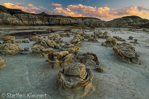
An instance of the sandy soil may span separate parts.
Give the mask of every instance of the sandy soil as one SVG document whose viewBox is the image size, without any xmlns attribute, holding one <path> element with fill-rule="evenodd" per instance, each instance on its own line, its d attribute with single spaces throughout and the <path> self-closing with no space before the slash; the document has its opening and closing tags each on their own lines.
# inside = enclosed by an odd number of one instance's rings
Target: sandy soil
<svg viewBox="0 0 149 99">
<path fill-rule="evenodd" d="M 129 35 L 134 37 L 134 39 L 138 39 L 139 44 L 133 45 L 138 53 L 140 54 L 140 56 L 139 60 L 140 60 L 142 64 L 141 65 L 133 64 L 129 64 L 124 62 L 115 55 L 114 52 L 111 47 L 105 47 L 100 44 L 106 39 L 102 39 L 100 38 L 98 39 L 99 43 L 95 43 L 84 41 L 82 43 L 80 47 L 80 52 L 89 52 L 94 53 L 98 56 L 104 71 L 103 73 L 100 73 L 93 70 L 94 66 L 86 66 L 91 69 L 92 69 L 94 76 L 93 83 L 95 87 L 95 92 L 83 98 L 84 99 L 149 99 L 149 33 L 139 30 L 135 32 L 130 31 L 126 31 L 129 29 L 123 28 L 125 29 L 120 29 L 120 31 L 116 31 L 112 32 L 114 28 L 101 28 L 100 30 L 104 32 L 106 31 L 112 36 L 119 36 L 126 40 L 128 43 L 132 40 L 128 40 Z M 49 98 L 41 98 L 44 99 L 65 99 L 64 97 L 60 96 L 58 91 L 56 77 L 58 73 L 58 71 L 62 68 L 54 69 L 50 68 L 49 66 L 49 62 L 46 62 L 47 58 L 45 56 L 44 58 L 40 57 L 35 57 L 31 54 L 31 50 L 28 50 L 28 55 L 24 55 L 8 56 L 0 55 L 0 57 L 1 57 L 6 60 L 6 67 L 0 70 L 0 93 L 18 93 L 23 94 L 30 93 L 43 94 L 47 94 Z M 29 44 L 23 43 L 17 43 L 22 47 L 20 48 L 24 49 L 24 47 L 29 47 L 31 48 L 34 42 L 30 42 Z M 70 37 L 63 37 L 63 40 L 68 42 L 74 37 L 72 36 Z M 85 32 L 91 34 L 94 32 Z M 7 99 L 5 98 L 0 98 L 1 99 Z M 27 99 L 25 98 L 20 98 L 23 99 Z M 121 43 L 123 42 L 118 42 Z"/>
</svg>

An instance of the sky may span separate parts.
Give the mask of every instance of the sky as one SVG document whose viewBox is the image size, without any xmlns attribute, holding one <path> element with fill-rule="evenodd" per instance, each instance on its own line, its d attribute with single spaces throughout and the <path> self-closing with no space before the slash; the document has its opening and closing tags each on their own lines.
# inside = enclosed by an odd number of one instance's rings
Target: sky
<svg viewBox="0 0 149 99">
<path fill-rule="evenodd" d="M 113 19 L 118 18 L 125 16 L 129 16 L 134 15 L 139 16 L 143 18 L 149 19 L 149 0 L 0 0 L 0 5 L 2 5 L 8 8 L 19 9 L 20 9 L 26 12 L 32 13 L 36 13 L 46 12 L 47 14 L 54 15 L 60 15 L 76 17 L 93 17 L 108 21 Z"/>
</svg>

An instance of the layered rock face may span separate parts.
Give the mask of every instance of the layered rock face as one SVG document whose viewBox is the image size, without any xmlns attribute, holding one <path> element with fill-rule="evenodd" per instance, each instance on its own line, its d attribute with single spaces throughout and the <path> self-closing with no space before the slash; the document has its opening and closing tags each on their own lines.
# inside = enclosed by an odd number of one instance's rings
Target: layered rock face
<svg viewBox="0 0 149 99">
<path fill-rule="evenodd" d="M 38 16 L 30 14 L 14 14 L 14 16 L 15 16 L 20 20 L 22 21 L 23 25 L 44 25 L 42 21 L 38 18 Z"/>
<path fill-rule="evenodd" d="M 11 13 L 1 12 L 0 13 L 0 25 L 23 25 L 22 21 L 15 16 L 10 14 Z"/>
<path fill-rule="evenodd" d="M 112 21 L 107 22 L 107 26 L 112 27 L 131 27 L 129 26 L 137 28 L 144 27 L 149 27 L 149 20 L 140 18 L 141 17 L 135 16 L 127 16 L 125 17 L 124 17 L 112 20 Z"/>
<path fill-rule="evenodd" d="M 0 5 L 0 25 L 34 25 L 64 25 L 81 26 L 98 27 L 126 27 L 143 28 L 148 28 L 149 26 L 149 20 L 140 18 L 141 17 L 135 16 L 129 16 L 116 19 L 115 19 L 111 21 L 103 21 L 99 19 L 95 18 L 87 17 L 72 17 L 57 15 L 49 15 L 43 12 L 44 13 L 37 14 L 33 14 L 24 12 L 18 9 L 10 9 L 3 7 L 5 6 Z"/>
</svg>

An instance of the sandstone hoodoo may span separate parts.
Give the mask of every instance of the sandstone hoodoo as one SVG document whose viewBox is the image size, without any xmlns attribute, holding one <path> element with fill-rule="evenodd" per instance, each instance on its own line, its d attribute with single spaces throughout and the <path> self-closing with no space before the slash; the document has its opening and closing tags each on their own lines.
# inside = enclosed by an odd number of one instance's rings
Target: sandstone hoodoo
<svg viewBox="0 0 149 99">
<path fill-rule="evenodd" d="M 129 36 L 129 40 L 133 40 L 133 37 L 131 36 Z"/>
<path fill-rule="evenodd" d="M 46 57 L 49 53 L 53 53 L 55 51 L 51 48 L 49 49 L 45 49 L 43 46 L 39 45 L 36 45 L 31 48 L 31 49 L 33 53 L 33 55 L 37 55 L 38 57 L 38 55 L 44 57 Z"/>
<path fill-rule="evenodd" d="M 15 37 L 13 36 L 5 36 L 1 39 L 4 41 L 3 44 L 9 43 L 12 44 L 14 43 Z"/>
<path fill-rule="evenodd" d="M 59 51 L 61 52 L 57 52 L 48 54 L 48 59 L 50 63 L 50 65 L 52 68 L 63 67 L 70 65 L 72 63 L 72 59 L 75 57 L 67 51 Z"/>
<path fill-rule="evenodd" d="M 0 45 L 0 53 L 6 55 L 13 55 L 17 54 L 21 52 L 21 47 L 19 45 L 13 44 L 4 44 Z"/>
<path fill-rule="evenodd" d="M 94 42 L 98 43 L 98 40 L 96 38 L 92 37 L 88 38 L 89 43 L 90 42 Z"/>
<path fill-rule="evenodd" d="M 0 69 L 4 68 L 6 65 L 5 64 L 5 60 L 4 59 L 0 57 Z"/>
<path fill-rule="evenodd" d="M 76 58 L 79 62 L 83 61 L 83 63 L 87 66 L 99 66 L 100 64 L 100 62 L 96 54 L 92 53 L 78 53 L 76 56 Z"/>
<path fill-rule="evenodd" d="M 49 35 L 48 38 L 50 40 L 52 40 L 53 36 L 54 35 Z"/>
<path fill-rule="evenodd" d="M 81 63 L 77 63 L 75 64 L 74 64 L 68 67 L 63 68 L 58 74 L 57 77 L 59 85 L 59 91 L 61 95 L 66 97 L 68 99 L 75 99 L 82 98 L 87 95 L 92 94 L 90 93 L 94 92 L 94 87 L 92 83 L 93 77 L 94 77 L 92 71 L 90 69 L 86 68 L 85 69 L 85 65 Z"/>
<path fill-rule="evenodd" d="M 139 40 L 135 39 L 134 38 L 134 43 L 136 44 L 140 44 L 137 42 Z"/>
<path fill-rule="evenodd" d="M 109 36 L 108 37 L 108 32 L 105 31 L 104 33 L 100 31 L 94 31 L 94 38 L 108 38 Z"/>
<path fill-rule="evenodd" d="M 36 36 L 29 37 L 30 42 L 31 41 L 35 41 L 39 39 L 40 38 L 42 37 L 40 35 L 36 35 Z"/>
<path fill-rule="evenodd" d="M 19 40 L 16 40 L 15 43 L 21 43 L 23 41 Z"/>
<path fill-rule="evenodd" d="M 79 47 L 75 46 L 73 46 L 75 45 L 67 42 L 64 43 L 66 44 L 62 43 L 62 44 L 57 46 L 57 48 L 58 48 L 62 51 L 68 51 L 70 53 L 75 53 L 79 52 Z"/>
<path fill-rule="evenodd" d="M 29 51 L 29 47 L 25 47 L 24 50 L 25 51 Z"/>
<path fill-rule="evenodd" d="M 39 45 L 49 48 L 50 47 L 54 48 L 56 44 L 56 42 L 52 40 L 46 39 L 40 39 L 36 40 L 36 42 L 32 45 Z"/>
<path fill-rule="evenodd" d="M 30 43 L 30 40 L 26 39 L 21 41 L 24 43 Z"/>
<path fill-rule="evenodd" d="M 63 40 L 59 34 L 55 34 L 53 35 L 49 35 L 48 38 L 50 40 L 52 40 L 56 42 L 56 43 L 60 43 L 64 41 Z"/>
<path fill-rule="evenodd" d="M 71 33 L 60 33 L 59 35 L 62 37 L 70 37 L 71 35 Z"/>
<path fill-rule="evenodd" d="M 128 63 L 142 64 L 139 62 L 138 56 L 139 58 L 139 56 L 135 51 L 135 49 L 131 44 L 127 43 L 121 43 L 123 44 L 118 44 L 118 45 L 113 47 L 114 52 L 117 53 L 120 58 L 124 61 Z"/>
<path fill-rule="evenodd" d="M 79 32 L 78 30 L 76 34 L 80 34 L 78 35 L 84 34 L 85 31 L 82 29 L 79 30 Z"/>
<path fill-rule="evenodd" d="M 125 41 L 125 40 L 118 36 L 114 36 L 112 37 L 118 40 L 116 41 Z"/>
<path fill-rule="evenodd" d="M 112 47 L 116 45 L 117 45 L 117 40 L 114 38 L 108 37 L 105 42 L 102 43 L 103 46 Z"/>
<path fill-rule="evenodd" d="M 79 46 L 80 45 L 82 40 L 84 40 L 84 37 L 80 35 L 75 35 L 73 39 L 72 38 L 71 43 L 75 45 L 75 46 Z"/>
<path fill-rule="evenodd" d="M 64 41 L 63 40 L 59 34 L 55 34 L 54 33 L 53 37 L 52 41 L 53 39 L 56 43 L 60 43 Z"/>
</svg>

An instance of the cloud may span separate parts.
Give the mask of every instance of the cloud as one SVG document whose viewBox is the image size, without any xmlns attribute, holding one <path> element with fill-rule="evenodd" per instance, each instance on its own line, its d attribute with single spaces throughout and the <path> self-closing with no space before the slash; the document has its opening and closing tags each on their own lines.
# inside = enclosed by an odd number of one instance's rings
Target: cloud
<svg viewBox="0 0 149 99">
<path fill-rule="evenodd" d="M 40 11 L 50 14 L 52 12 L 46 8 L 42 6 L 38 6 L 43 10 Z"/>
<path fill-rule="evenodd" d="M 62 8 L 60 8 L 58 7 L 51 12 L 54 14 L 59 14 L 63 15 L 76 17 L 77 16 L 95 17 L 98 18 L 113 18 L 123 16 L 137 15 L 139 16 L 143 14 L 143 12 L 137 11 L 137 7 L 133 6 L 135 7 L 128 7 L 120 9 L 116 9 L 112 10 L 108 7 L 100 7 L 98 8 L 95 6 L 96 7 L 83 5 L 82 4 L 78 4 L 76 5 L 69 5 L 65 8 L 60 7 Z"/>
<path fill-rule="evenodd" d="M 28 6 L 34 6 L 32 4 L 28 4 Z"/>
<path fill-rule="evenodd" d="M 136 7 L 136 6 L 125 7 L 120 9 L 112 9 L 106 6 L 104 7 L 88 6 L 80 4 L 71 5 L 73 4 L 66 6 L 68 7 L 64 7 L 60 4 L 54 3 L 51 4 L 57 7 L 51 10 L 48 9 L 42 6 L 37 7 L 32 4 L 27 4 L 29 5 L 25 6 L 20 3 L 14 3 L 16 4 L 11 3 L 7 2 L 9 3 L 4 3 L 3 5 L 8 8 L 19 9 L 20 9 L 26 12 L 33 13 L 38 13 L 45 12 L 52 15 L 60 15 L 76 17 L 94 17 L 102 19 L 110 20 L 114 18 L 125 16 L 129 16 L 134 15 L 146 17 L 149 16 L 149 13 L 145 11 L 149 11 L 149 9 L 145 8 L 141 6 Z"/>
<path fill-rule="evenodd" d="M 145 8 L 142 6 L 138 6 L 138 10 L 141 11 L 145 10 L 143 11 L 149 11 L 149 8 Z"/>
<path fill-rule="evenodd" d="M 149 13 L 143 13 L 148 16 L 149 16 Z"/>
<path fill-rule="evenodd" d="M 27 5 L 31 7 L 31 9 L 40 10 L 39 8 L 31 4 L 29 4 Z"/>
<path fill-rule="evenodd" d="M 97 18 L 106 17 L 113 17 L 113 15 L 109 13 L 110 9 L 111 8 L 106 7 L 102 7 L 98 8 L 95 6 L 95 7 L 83 5 L 81 4 L 77 4 L 79 5 L 68 5 L 67 8 L 59 7 L 55 8 L 52 12 L 52 14 L 57 14 L 69 16 L 78 17 L 84 16 L 89 17 L 99 17 Z"/>
<path fill-rule="evenodd" d="M 28 6 L 25 6 L 20 3 L 15 3 L 15 4 L 7 2 L 8 3 L 5 3 L 2 5 L 8 8 L 17 9 L 21 9 L 23 11 L 31 13 L 39 13 L 41 10 L 37 7 L 31 4 L 28 4 Z"/>
<path fill-rule="evenodd" d="M 112 14 L 119 16 L 126 16 L 135 15 L 139 16 L 143 14 L 143 12 L 137 11 L 137 7 L 133 6 L 135 7 L 126 7 L 121 9 L 117 9 L 113 11 L 115 12 Z"/>
<path fill-rule="evenodd" d="M 63 6 L 61 4 L 53 3 L 51 4 L 54 6 L 59 6 L 57 7 Z"/>
</svg>

